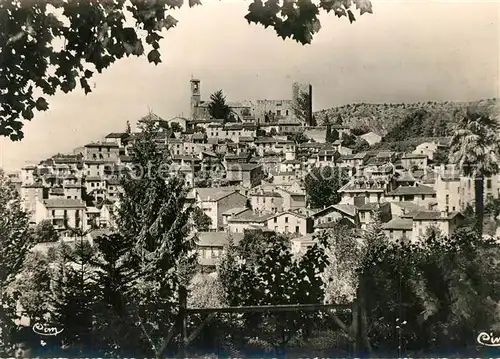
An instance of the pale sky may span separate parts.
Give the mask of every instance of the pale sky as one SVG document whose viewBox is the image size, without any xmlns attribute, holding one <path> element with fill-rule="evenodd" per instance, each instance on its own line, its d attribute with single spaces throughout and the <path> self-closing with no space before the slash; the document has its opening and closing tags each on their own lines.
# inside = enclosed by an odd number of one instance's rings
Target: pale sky
<svg viewBox="0 0 500 359">
<path fill-rule="evenodd" d="M 133 124 L 148 112 L 148 106 L 161 117 L 168 118 L 189 113 L 190 90 L 189 81 L 192 75 L 201 79 L 202 99 L 207 99 L 214 90 L 222 89 L 230 101 L 265 99 L 290 99 L 293 81 L 313 84 L 313 110 L 359 102 L 375 103 L 458 100 L 475 100 L 483 98 L 499 97 L 500 1 L 373 1 L 373 14 L 362 15 L 353 25 L 345 18 L 339 19 L 332 14 L 321 15 L 322 28 L 311 45 L 303 46 L 289 39 L 285 41 L 277 37 L 274 30 L 250 24 L 244 19 L 249 1 L 205 0 L 203 5 L 193 8 L 186 7 L 172 14 L 179 20 L 178 26 L 165 33 L 161 44 L 162 62 L 157 66 L 148 63 L 145 57 L 120 60 L 102 73 L 94 77 L 95 89 L 87 96 L 78 88 L 71 94 L 60 93 L 49 99 L 50 111 L 35 114 L 34 120 L 24 126 L 25 138 L 19 143 L 0 138 L 0 166 L 7 170 L 18 169 L 28 162 L 38 161 L 59 152 L 71 152 L 73 148 L 101 138 L 108 133 L 124 131 L 127 119 Z"/>
</svg>

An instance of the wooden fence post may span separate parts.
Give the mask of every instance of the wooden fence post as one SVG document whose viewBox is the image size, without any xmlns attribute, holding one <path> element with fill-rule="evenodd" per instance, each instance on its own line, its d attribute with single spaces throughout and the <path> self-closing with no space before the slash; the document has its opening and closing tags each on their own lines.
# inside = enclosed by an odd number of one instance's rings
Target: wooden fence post
<svg viewBox="0 0 500 359">
<path fill-rule="evenodd" d="M 179 312 L 180 334 L 180 340 L 179 357 L 183 359 L 186 358 L 186 351 L 187 329 L 187 291 L 185 285 L 179 285 Z"/>
</svg>

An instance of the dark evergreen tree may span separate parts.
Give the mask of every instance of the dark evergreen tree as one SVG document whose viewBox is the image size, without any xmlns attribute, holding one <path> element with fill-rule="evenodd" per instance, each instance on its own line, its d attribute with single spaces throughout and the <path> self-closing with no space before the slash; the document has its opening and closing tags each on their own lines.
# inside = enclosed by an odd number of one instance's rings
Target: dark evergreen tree
<svg viewBox="0 0 500 359">
<path fill-rule="evenodd" d="M 212 221 L 210 217 L 200 208 L 199 207 L 195 207 L 192 213 L 193 217 L 194 224 L 198 231 L 208 231 L 211 225 L 212 225 Z"/>
<path fill-rule="evenodd" d="M 226 104 L 226 98 L 222 90 L 219 90 L 210 95 L 210 102 L 208 106 L 208 109 L 211 117 L 215 119 L 221 119 L 225 121 L 230 120 L 231 111 L 230 107 Z"/>
<path fill-rule="evenodd" d="M 190 271 L 194 265 L 196 259 L 193 251 L 195 238 L 188 237 L 191 230 L 190 223 L 191 209 L 186 204 L 187 191 L 182 177 L 172 173 L 170 153 L 154 141 L 158 136 L 158 127 L 148 122 L 142 130 L 142 135 L 134 144 L 131 153 L 134 170 L 125 176 L 122 183 L 123 191 L 119 200 L 120 205 L 116 215 L 117 231 L 123 238 L 122 245 L 130 249 L 128 257 L 131 266 L 135 265 L 136 278 L 131 289 L 125 296 L 128 313 L 141 330 L 141 339 L 149 344 L 149 350 L 143 354 L 161 355 L 163 338 L 174 322 L 178 306 L 176 299 L 179 285 L 186 285 Z"/>
</svg>

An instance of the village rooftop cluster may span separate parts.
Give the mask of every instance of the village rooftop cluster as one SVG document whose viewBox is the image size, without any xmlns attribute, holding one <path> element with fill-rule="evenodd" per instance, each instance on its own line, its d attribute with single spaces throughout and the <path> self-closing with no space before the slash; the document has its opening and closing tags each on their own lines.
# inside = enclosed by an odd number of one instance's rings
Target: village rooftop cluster
<svg viewBox="0 0 500 359">
<path fill-rule="evenodd" d="M 384 230 L 390 239 L 418 240 L 429 226 L 437 226 L 445 236 L 452 234 L 465 218 L 459 213 L 474 201 L 474 180 L 452 167 L 436 162 L 434 156 L 437 151 L 448 148 L 449 138 L 438 138 L 420 143 L 412 153 L 369 150 L 357 153 L 343 142 L 343 137 L 352 134 L 348 125 L 318 126 L 296 116 L 293 108 L 300 88 L 294 84 L 292 100 L 261 100 L 256 102 L 228 103 L 235 118 L 233 122 L 210 118 L 207 103 L 201 100 L 201 81 L 193 79 L 191 83 L 191 116 L 164 119 L 152 112 L 138 122 L 155 122 L 168 125 L 155 141 L 169 151 L 172 156 L 165 173 L 182 175 L 189 190 L 188 203 L 199 208 L 212 220 L 208 229 L 198 234 L 198 250 L 201 265 L 213 266 L 227 244 L 229 232 L 237 242 L 246 230 L 258 229 L 290 236 L 295 251 L 300 252 L 312 245 L 314 233 L 342 223 L 352 228 L 365 229 L 373 222 L 372 212 L 376 209 L 380 211 Z M 48 219 L 63 236 L 69 226 L 87 231 L 90 240 L 106 231 L 112 224 L 112 211 L 117 204 L 121 188 L 120 175 L 132 166 L 131 147 L 141 131 L 108 133 L 104 138 L 75 149 L 73 153 L 56 155 L 35 165 L 26 166 L 11 179 L 16 183 L 25 208 L 30 214 L 33 225 Z M 323 208 L 311 209 L 304 184 L 305 178 L 316 167 L 341 167 L 350 173 L 349 182 L 339 189 L 340 202 Z M 485 195 L 498 198 L 500 190 L 500 176 L 485 179 Z M 369 132 L 360 136 L 371 145 L 381 141 L 380 134 Z M 334 128 L 340 137 L 334 141 L 327 141 L 327 132 Z M 307 141 L 299 143 L 292 138 L 298 134 L 304 135 Z"/>
</svg>

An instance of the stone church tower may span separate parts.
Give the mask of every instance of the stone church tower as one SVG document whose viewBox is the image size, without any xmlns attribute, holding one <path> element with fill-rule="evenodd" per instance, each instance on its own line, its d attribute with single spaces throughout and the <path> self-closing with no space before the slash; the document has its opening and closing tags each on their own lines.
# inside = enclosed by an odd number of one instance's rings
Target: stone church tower
<svg viewBox="0 0 500 359">
<path fill-rule="evenodd" d="M 191 105 L 190 107 L 191 111 L 190 116 L 191 114 L 191 118 L 197 118 L 198 116 L 198 108 L 201 103 L 201 97 L 200 80 L 196 79 L 192 79 L 190 80 L 191 90 Z"/>
</svg>

